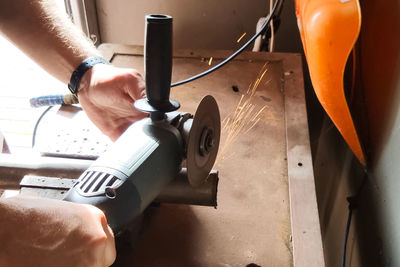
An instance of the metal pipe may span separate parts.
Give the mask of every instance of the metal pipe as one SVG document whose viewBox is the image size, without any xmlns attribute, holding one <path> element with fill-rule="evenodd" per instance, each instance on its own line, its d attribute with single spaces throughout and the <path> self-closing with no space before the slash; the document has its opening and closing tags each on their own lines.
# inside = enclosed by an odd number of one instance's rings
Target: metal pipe
<svg viewBox="0 0 400 267">
<path fill-rule="evenodd" d="M 26 156 L 7 154 L 0 154 L 0 188 L 5 189 L 19 189 L 19 184 L 21 180 L 25 175 L 29 175 L 64 178 L 77 178 L 94 162 L 91 160 L 71 159 L 65 158 L 30 156 Z"/>
<path fill-rule="evenodd" d="M 167 186 L 165 187 L 154 201 L 156 202 L 169 203 L 184 204 L 193 205 L 212 206 L 216 208 L 217 204 L 218 172 L 216 171 L 211 171 L 209 175 L 204 184 L 194 187 L 190 185 L 187 176 L 187 169 L 183 168 L 176 178 Z"/>
<path fill-rule="evenodd" d="M 87 160 L 60 158 L 52 157 L 24 156 L 8 154 L 0 154 L 0 189 L 20 189 L 20 184 L 23 177 L 27 175 L 64 178 L 77 178 L 94 162 L 91 160 Z M 210 206 L 217 206 L 218 172 L 212 171 L 204 184 L 198 187 L 192 187 L 189 183 L 187 177 L 187 169 L 183 168 L 176 178 L 169 184 L 165 187 L 155 200 L 155 202 L 195 205 Z M 51 189 L 47 184 L 46 188 Z M 53 186 L 55 190 L 58 186 Z"/>
</svg>

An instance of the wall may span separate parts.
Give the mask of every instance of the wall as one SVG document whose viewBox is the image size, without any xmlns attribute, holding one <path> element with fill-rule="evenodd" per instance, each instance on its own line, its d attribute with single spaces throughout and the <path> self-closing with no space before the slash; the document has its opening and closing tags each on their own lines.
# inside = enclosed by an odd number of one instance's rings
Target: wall
<svg viewBox="0 0 400 267">
<path fill-rule="evenodd" d="M 159 0 L 139 0 L 135 1 L 119 0 L 113 1 L 101 0 L 97 1 L 98 19 L 101 31 L 102 41 L 107 42 L 142 45 L 144 42 L 144 27 L 145 15 L 157 13 L 171 15 L 174 19 L 174 44 L 175 48 L 216 48 L 214 49 L 234 48 L 238 46 L 236 41 L 243 33 L 247 32 L 248 36 L 255 32 L 255 26 L 258 19 L 266 13 L 268 7 L 265 0 L 252 0 L 253 4 L 249 5 L 247 1 L 233 0 L 204 0 L 200 1 L 180 0 L 171 0 L 167 1 Z"/>
<path fill-rule="evenodd" d="M 200 1 L 188 0 L 138 0 L 134 1 L 122 0 L 109 1 L 105 0 L 96 0 L 99 26 L 102 42 L 143 45 L 144 39 L 144 18 L 146 14 L 157 13 L 172 15 L 174 19 L 174 48 L 208 49 L 236 49 L 255 33 L 256 24 L 259 18 L 266 15 L 269 11 L 269 2 L 265 0 L 204 0 Z M 282 13 L 282 23 L 277 35 L 276 47 L 278 51 L 285 51 L 300 52 L 301 48 L 296 24 L 293 0 L 286 0 Z M 245 32 L 246 36 L 237 44 L 238 39 Z"/>
<path fill-rule="evenodd" d="M 348 203 L 346 198 L 350 196 L 355 195 L 362 182 L 363 176 L 363 170 L 358 162 L 334 125 L 329 118 L 325 115 L 315 151 L 314 168 L 318 207 L 320 218 L 321 232 L 324 249 L 325 262 L 327 267 L 334 267 L 341 266 L 343 253 L 343 249 L 348 213 Z M 358 233 L 359 210 L 354 211 L 349 235 L 346 266 L 366 266 L 361 263 L 360 239 Z"/>
<path fill-rule="evenodd" d="M 371 204 L 368 210 L 368 214 L 374 214 L 379 218 L 377 226 L 367 227 L 366 231 L 374 233 L 372 242 L 378 244 L 373 249 L 381 265 L 388 266 L 400 266 L 400 214 L 399 210 L 400 200 L 399 190 L 400 186 L 400 99 L 400 1 L 396 0 L 366 0 L 360 2 L 364 18 L 360 46 L 362 60 L 362 80 L 365 91 L 365 100 L 368 108 L 370 161 L 371 173 L 369 191 L 371 195 Z"/>
<path fill-rule="evenodd" d="M 276 49 L 273 51 L 280 52 L 290 52 L 303 53 L 303 50 L 300 37 L 299 31 L 297 25 L 297 20 L 295 16 L 295 9 L 294 0 L 284 0 L 283 7 L 281 14 L 281 24 L 279 29 L 276 35 L 275 46 Z M 305 70 L 306 75 L 308 75 Z M 307 84 L 307 78 L 306 81 Z"/>
</svg>

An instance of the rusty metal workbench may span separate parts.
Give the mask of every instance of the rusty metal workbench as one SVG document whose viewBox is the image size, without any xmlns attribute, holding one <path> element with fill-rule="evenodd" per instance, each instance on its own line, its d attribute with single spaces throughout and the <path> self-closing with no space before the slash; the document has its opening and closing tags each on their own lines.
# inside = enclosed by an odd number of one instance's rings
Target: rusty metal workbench
<svg viewBox="0 0 400 267">
<path fill-rule="evenodd" d="M 308 133 L 308 128 L 304 94 L 301 58 L 298 54 L 245 52 L 223 68 L 199 80 L 172 89 L 171 98 L 178 100 L 182 106 L 180 110 L 193 113 L 203 96 L 211 93 L 218 102 L 223 123 L 229 125 L 238 107 L 243 107 L 244 101 L 253 106 L 253 116 L 260 119 L 246 125 L 225 147 L 230 131 L 223 128 L 219 155 L 214 169 L 219 170 L 218 208 L 165 204 L 146 209 L 134 247 L 124 251 L 124 256 L 118 259 L 116 266 L 273 266 L 294 266 L 299 267 L 324 266 L 324 262 Z M 191 76 L 209 68 L 209 58 L 214 65 L 230 55 L 229 51 L 181 51 L 175 51 L 172 80 L 177 81 Z M 107 59 L 117 66 L 137 68 L 143 74 L 143 47 L 109 44 L 102 44 L 99 49 Z M 39 127 L 37 143 L 50 143 L 48 128 L 45 135 L 41 135 Z M 248 97 L 247 89 L 258 82 L 257 89 L 252 97 Z M 75 124 L 69 123 L 75 127 L 89 127 Z M 44 120 L 42 127 L 47 127 Z"/>
<path fill-rule="evenodd" d="M 171 89 L 171 98 L 179 100 L 183 111 L 194 112 L 202 97 L 208 94 L 214 95 L 219 105 L 222 119 L 226 124 L 226 117 L 232 117 L 242 96 L 257 78 L 265 63 L 267 72 L 261 79 L 255 94 L 250 101 L 257 111 L 265 106 L 258 123 L 252 128 L 242 131 L 231 144 L 223 149 L 214 168 L 219 171 L 220 180 L 217 209 L 192 206 L 165 205 L 147 210 L 135 249 L 129 254 L 127 266 L 245 266 L 252 263 L 261 266 L 324 266 L 324 263 L 309 141 L 302 72 L 301 58 L 298 54 L 245 52 L 219 71 L 197 81 Z M 173 81 L 181 80 L 208 68 L 209 57 L 213 57 L 213 65 L 230 55 L 228 51 L 194 51 L 186 50 L 174 52 Z M 109 44 L 102 44 L 99 49 L 115 66 L 133 67 L 143 73 L 142 47 Z M 229 131 L 223 130 L 220 150 L 224 145 Z M 232 90 L 235 85 L 239 91 Z"/>
</svg>

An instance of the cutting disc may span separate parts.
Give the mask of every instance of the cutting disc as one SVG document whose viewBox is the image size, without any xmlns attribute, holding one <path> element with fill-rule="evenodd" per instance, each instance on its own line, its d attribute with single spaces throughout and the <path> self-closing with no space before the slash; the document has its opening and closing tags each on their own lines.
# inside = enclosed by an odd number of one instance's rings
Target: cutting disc
<svg viewBox="0 0 400 267">
<path fill-rule="evenodd" d="M 199 186 L 205 181 L 213 166 L 217 156 L 219 146 L 221 126 L 218 106 L 215 99 L 212 96 L 208 95 L 203 98 L 198 107 L 194 117 L 188 140 L 187 157 L 188 180 L 192 186 Z"/>
</svg>

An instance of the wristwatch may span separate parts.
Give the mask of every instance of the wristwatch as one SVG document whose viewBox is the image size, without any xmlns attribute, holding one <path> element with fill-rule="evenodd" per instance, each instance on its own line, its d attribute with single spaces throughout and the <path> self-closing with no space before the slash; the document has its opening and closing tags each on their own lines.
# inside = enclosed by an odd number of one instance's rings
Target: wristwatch
<svg viewBox="0 0 400 267">
<path fill-rule="evenodd" d="M 68 87 L 72 94 L 77 95 L 80 83 L 82 78 L 87 71 L 95 65 L 98 64 L 110 64 L 110 62 L 109 62 L 102 57 L 98 56 L 91 56 L 93 57 L 86 58 L 73 72 L 71 76 L 70 81 L 68 85 Z"/>
</svg>

